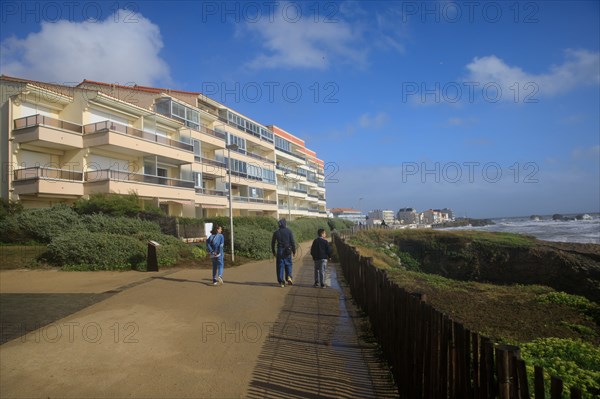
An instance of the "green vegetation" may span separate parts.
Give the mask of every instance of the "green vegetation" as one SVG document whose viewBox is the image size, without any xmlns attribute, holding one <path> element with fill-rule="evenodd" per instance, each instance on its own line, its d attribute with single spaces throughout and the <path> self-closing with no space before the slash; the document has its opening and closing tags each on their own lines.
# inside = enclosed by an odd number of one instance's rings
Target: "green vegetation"
<svg viewBox="0 0 600 399">
<path fill-rule="evenodd" d="M 597 397 L 600 393 L 600 321 L 598 304 L 582 296 L 560 292 L 541 284 L 511 284 L 501 281 L 496 284 L 477 282 L 473 277 L 479 277 L 482 269 L 500 268 L 508 263 L 509 253 L 523 254 L 542 246 L 546 248 L 550 243 L 541 243 L 530 237 L 504 233 L 467 232 L 448 232 L 429 230 L 406 230 L 396 231 L 372 230 L 360 232 L 348 238 L 347 242 L 358 249 L 362 256 L 372 257 L 374 266 L 385 269 L 389 278 L 410 292 L 426 293 L 428 303 L 468 328 L 494 340 L 519 345 L 530 370 L 529 381 L 533 381 L 533 365 L 543 366 L 547 373 L 563 377 L 566 387 L 576 386 L 582 389 L 585 397 Z M 542 269 L 531 275 L 541 279 L 545 277 Z M 428 274 L 410 266 L 411 259 Z M 411 258 L 402 258 L 404 252 Z M 599 267 L 591 261 L 590 267 Z M 494 270 L 485 272 L 492 276 Z M 450 278 L 458 274 L 460 279 Z"/>
<path fill-rule="evenodd" d="M 562 377 L 567 393 L 570 386 L 581 388 L 585 397 L 590 398 L 600 396 L 600 348 L 579 340 L 554 338 L 541 338 L 521 345 L 521 353 L 528 366 L 528 380 L 533 382 L 533 364 L 544 368 L 546 383 L 550 381 L 549 375 Z M 545 389 L 549 392 L 549 384 Z"/>
<path fill-rule="evenodd" d="M 217 223 L 223 227 L 226 251 L 230 252 L 229 217 L 219 217 L 203 220 L 191 218 L 176 218 L 162 215 L 154 210 L 142 209 L 138 195 L 95 194 L 88 200 L 79 199 L 72 207 L 62 204 L 49 208 L 23 210 L 19 203 L 3 202 L 0 214 L 0 239 L 4 269 L 48 264 L 61 267 L 65 270 L 115 270 L 144 269 L 146 264 L 147 242 L 153 239 L 161 244 L 157 249 L 158 262 L 161 267 L 181 264 L 190 266 L 209 265 L 204 244 L 189 246 L 174 236 L 178 232 L 187 237 L 199 237 L 204 234 L 203 227 L 205 222 Z M 271 236 L 278 226 L 276 219 L 269 217 L 234 217 L 235 230 L 236 265 L 246 259 L 267 259 L 271 257 Z M 328 229 L 328 222 L 333 223 L 338 230 L 349 228 L 349 223 L 341 220 L 313 219 L 306 218 L 289 222 L 288 226 L 293 231 L 298 242 L 315 239 L 318 227 Z"/>
<path fill-rule="evenodd" d="M 550 292 L 538 296 L 537 300 L 542 303 L 553 303 L 567 306 L 577 310 L 588 316 L 596 322 L 596 324 L 600 325 L 600 306 L 593 302 L 582 296 L 569 294 L 564 292 Z"/>
<path fill-rule="evenodd" d="M 158 207 L 142 208 L 141 202 L 136 193 L 132 193 L 125 195 L 99 193 L 90 195 L 89 199 L 80 199 L 74 203 L 73 210 L 79 214 L 95 214 L 100 213 L 111 216 L 126 216 L 133 217 L 138 216 L 143 213 L 162 215 L 162 211 Z"/>
</svg>

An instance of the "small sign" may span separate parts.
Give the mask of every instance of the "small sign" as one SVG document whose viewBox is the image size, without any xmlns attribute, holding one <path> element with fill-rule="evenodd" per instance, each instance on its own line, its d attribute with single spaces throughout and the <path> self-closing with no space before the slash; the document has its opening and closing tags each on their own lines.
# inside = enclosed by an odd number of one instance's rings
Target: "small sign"
<svg viewBox="0 0 600 399">
<path fill-rule="evenodd" d="M 148 242 L 154 246 L 160 246 L 160 244 L 158 242 L 151 240 Z"/>
</svg>

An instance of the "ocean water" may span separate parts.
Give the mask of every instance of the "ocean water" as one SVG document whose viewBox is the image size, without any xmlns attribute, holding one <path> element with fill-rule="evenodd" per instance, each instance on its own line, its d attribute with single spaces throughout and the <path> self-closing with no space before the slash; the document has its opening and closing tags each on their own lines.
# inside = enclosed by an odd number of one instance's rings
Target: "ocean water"
<svg viewBox="0 0 600 399">
<path fill-rule="evenodd" d="M 480 227 L 467 227 L 449 228 L 444 230 L 471 230 L 484 231 L 507 232 L 529 235 L 533 236 L 541 240 L 564 242 L 589 243 L 600 244 L 600 214 L 588 214 L 593 218 L 590 220 L 581 220 L 553 221 L 551 215 L 541 216 L 540 220 L 532 220 L 528 217 L 514 217 L 491 219 L 496 224 Z M 562 215 L 568 217 L 574 217 L 577 215 Z"/>
</svg>

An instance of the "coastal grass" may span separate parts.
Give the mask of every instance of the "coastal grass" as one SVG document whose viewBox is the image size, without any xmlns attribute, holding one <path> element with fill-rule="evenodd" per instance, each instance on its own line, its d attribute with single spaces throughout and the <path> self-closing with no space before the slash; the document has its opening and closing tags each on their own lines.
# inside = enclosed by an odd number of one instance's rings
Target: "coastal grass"
<svg viewBox="0 0 600 399">
<path fill-rule="evenodd" d="M 522 355 L 528 366 L 529 382 L 533 381 L 533 364 L 544 367 L 545 373 L 560 376 L 567 387 L 574 386 L 581 388 L 586 398 L 600 394 L 600 306 L 584 297 L 556 291 L 549 287 L 541 285 L 508 284 L 504 285 L 473 281 L 457 280 L 440 275 L 420 272 L 411 262 L 419 259 L 403 258 L 399 246 L 400 240 L 423 241 L 425 247 L 435 251 L 447 251 L 452 243 L 463 241 L 471 245 L 484 246 L 494 252 L 509 248 L 522 247 L 528 248 L 539 243 L 535 238 L 511 233 L 494 233 L 469 231 L 445 232 L 426 230 L 387 231 L 383 230 L 360 231 L 348 239 L 349 244 L 357 248 L 361 255 L 371 257 L 373 265 L 385 270 L 390 279 L 408 291 L 426 294 L 428 303 L 454 320 L 496 342 L 517 345 L 522 348 Z"/>
</svg>

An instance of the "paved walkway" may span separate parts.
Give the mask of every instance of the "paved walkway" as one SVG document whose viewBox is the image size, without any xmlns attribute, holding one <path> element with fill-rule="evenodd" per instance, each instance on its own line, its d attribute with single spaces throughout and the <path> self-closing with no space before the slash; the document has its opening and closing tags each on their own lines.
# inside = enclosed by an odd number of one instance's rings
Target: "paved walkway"
<svg viewBox="0 0 600 399">
<path fill-rule="evenodd" d="M 86 295 L 90 296 L 80 309 L 69 315 L 57 314 L 60 318 L 0 345 L 0 398 L 303 398 L 374 398 L 397 397 L 397 392 L 375 356 L 374 346 L 360 340 L 362 320 L 348 301 L 345 287 L 339 287 L 335 265 L 330 265 L 331 288 L 313 288 L 312 261 L 305 256 L 295 259 L 296 285 L 280 289 L 276 284 L 273 261 L 260 261 L 225 270 L 223 286 L 212 287 L 209 270 L 188 269 L 155 273 L 66 273 L 46 271 L 0 272 L 0 326 L 19 324 L 19 306 L 18 295 Z M 301 253 L 308 250 L 304 243 Z"/>
</svg>

